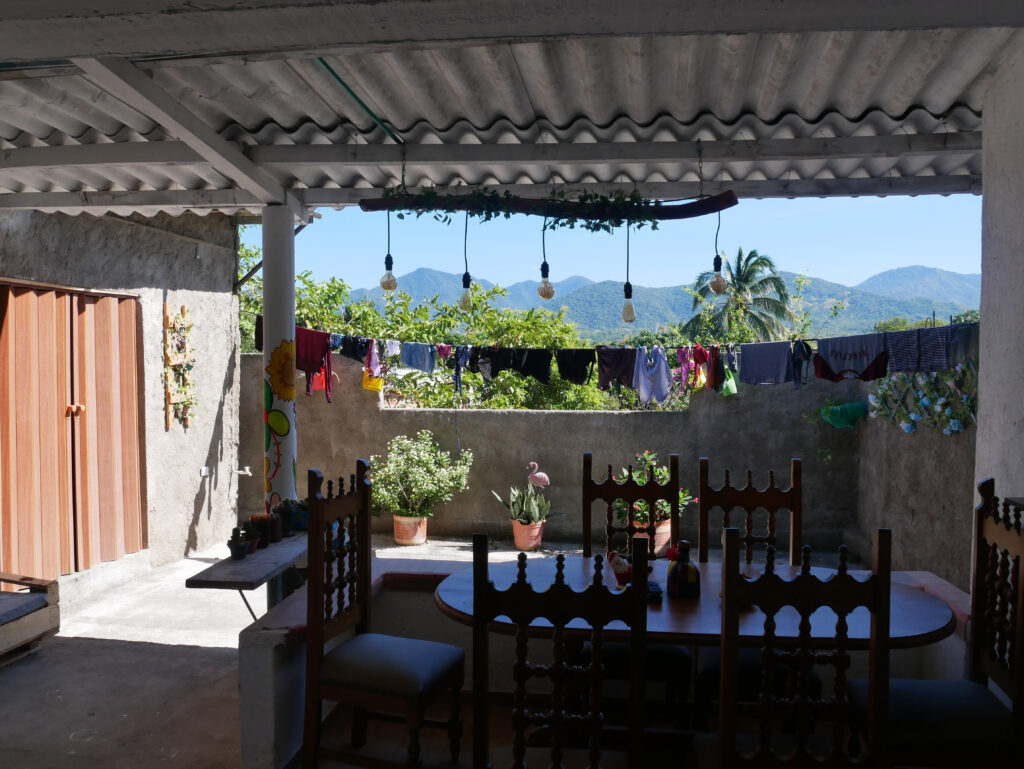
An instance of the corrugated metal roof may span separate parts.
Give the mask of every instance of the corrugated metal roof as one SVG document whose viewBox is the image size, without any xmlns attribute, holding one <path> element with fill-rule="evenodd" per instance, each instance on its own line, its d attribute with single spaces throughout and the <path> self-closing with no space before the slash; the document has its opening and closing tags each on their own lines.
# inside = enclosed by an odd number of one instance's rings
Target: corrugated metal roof
<svg viewBox="0 0 1024 769">
<path fill-rule="evenodd" d="M 410 145 L 701 142 L 943 134 L 981 131 L 982 96 L 1000 60 L 1024 46 L 1024 31 L 1005 29 L 597 38 L 335 54 L 326 61 L 367 104 Z M 223 137 L 246 147 L 384 144 L 390 141 L 311 55 L 276 58 L 161 61 L 141 64 L 161 87 Z M 101 90 L 83 75 L 69 74 L 0 80 L 0 149 L 162 141 L 171 138 L 151 119 Z M 961 188 L 931 186 L 936 178 L 963 178 L 963 189 L 979 191 L 981 147 L 968 150 L 869 157 L 744 158 L 703 162 L 703 178 L 714 185 L 743 182 L 740 195 L 803 194 L 796 182 L 869 179 L 900 180 L 890 191 L 918 192 Z M 698 167 L 692 158 L 668 162 L 636 162 L 627 156 L 617 161 L 409 164 L 405 170 L 409 186 L 569 184 L 697 183 Z M 70 167 L 0 167 L 0 194 L 232 190 L 233 182 L 197 158 L 196 162 L 106 164 Z M 396 183 L 402 170 L 399 162 L 290 164 L 286 160 L 265 166 L 287 189 L 314 190 L 378 188 Z M 249 205 L 241 195 L 223 208 L 234 211 Z M 154 205 L 175 214 L 183 209 L 178 202 Z"/>
</svg>

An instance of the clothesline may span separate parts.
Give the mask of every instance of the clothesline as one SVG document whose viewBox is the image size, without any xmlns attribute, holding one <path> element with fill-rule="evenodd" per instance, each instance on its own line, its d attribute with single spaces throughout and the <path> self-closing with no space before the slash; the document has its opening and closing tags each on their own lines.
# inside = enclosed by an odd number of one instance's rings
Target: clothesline
<svg viewBox="0 0 1024 769">
<path fill-rule="evenodd" d="M 381 358 L 397 358 L 400 366 L 433 374 L 440 359 L 453 369 L 453 383 L 461 393 L 462 370 L 479 373 L 489 382 L 504 370 L 512 370 L 546 384 L 550 381 L 552 357 L 557 363 L 561 379 L 581 385 L 590 381 L 596 363 L 599 389 L 606 390 L 614 383 L 636 391 L 642 403 L 663 402 L 672 394 L 674 382 L 683 391 L 706 388 L 731 396 L 742 385 L 793 383 L 796 388 L 806 384 L 812 368 L 817 378 L 838 382 L 849 378 L 869 381 L 891 373 L 912 371 L 931 372 L 951 369 L 977 355 L 979 327 L 977 323 L 839 337 L 786 341 L 673 346 L 631 347 L 603 345 L 584 348 L 515 348 L 492 345 L 453 345 L 373 339 L 366 337 L 314 331 L 296 327 L 296 338 L 304 336 L 304 350 L 315 339 L 315 354 L 303 356 L 302 370 L 307 371 L 307 394 L 314 389 L 330 389 L 329 377 L 316 379 L 318 369 L 330 370 L 329 352 L 333 350 L 362 364 L 370 381 L 364 375 L 364 386 L 380 390 Z M 670 350 L 675 350 L 675 365 L 669 362 Z M 318 355 L 321 365 L 310 369 Z M 811 348 L 809 341 L 817 341 L 817 351 Z"/>
</svg>

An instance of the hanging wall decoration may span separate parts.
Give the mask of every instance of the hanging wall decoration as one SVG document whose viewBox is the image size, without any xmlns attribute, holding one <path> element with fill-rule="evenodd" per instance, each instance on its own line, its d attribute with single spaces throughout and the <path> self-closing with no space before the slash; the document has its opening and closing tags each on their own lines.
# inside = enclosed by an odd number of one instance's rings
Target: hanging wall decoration
<svg viewBox="0 0 1024 769">
<path fill-rule="evenodd" d="M 393 274 L 393 259 L 390 250 L 390 210 L 387 213 L 387 250 L 385 260 L 385 273 L 381 278 L 379 283 L 381 288 L 386 292 L 394 291 L 397 287 L 397 280 Z"/>
<path fill-rule="evenodd" d="M 180 314 L 172 315 L 168 304 L 164 303 L 163 310 L 164 331 L 163 335 L 164 357 L 165 424 L 167 431 L 171 428 L 174 419 L 178 419 L 187 429 L 191 415 L 197 402 L 193 374 L 194 358 L 190 343 L 192 326 L 187 305 L 182 304 Z"/>
</svg>

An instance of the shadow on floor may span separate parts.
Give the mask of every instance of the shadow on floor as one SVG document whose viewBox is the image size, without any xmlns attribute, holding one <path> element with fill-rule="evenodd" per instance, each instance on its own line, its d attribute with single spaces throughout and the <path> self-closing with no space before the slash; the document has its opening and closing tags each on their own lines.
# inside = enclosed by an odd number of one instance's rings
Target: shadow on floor
<svg viewBox="0 0 1024 769">
<path fill-rule="evenodd" d="M 231 769 L 239 766 L 237 649 L 168 645 L 109 640 L 58 637 L 46 640 L 37 653 L 0 669 L 0 766 L 21 769 L 57 769 L 153 767 L 167 764 L 198 769 Z"/>
</svg>

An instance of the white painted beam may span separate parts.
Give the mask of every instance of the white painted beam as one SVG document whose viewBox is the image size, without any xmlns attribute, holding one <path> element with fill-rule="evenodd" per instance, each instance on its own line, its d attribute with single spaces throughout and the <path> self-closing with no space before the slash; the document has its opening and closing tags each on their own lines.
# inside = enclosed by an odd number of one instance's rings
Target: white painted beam
<svg viewBox="0 0 1024 769">
<path fill-rule="evenodd" d="M 0 48 L 6 61 L 28 62 L 111 55 L 138 57 L 405 47 L 411 46 L 545 40 L 597 36 L 831 31 L 836 30 L 894 30 L 1024 26 L 1024 4 L 1016 0 L 898 0 L 645 0 L 518 0 L 511 2 L 468 0 L 263 0 L 241 3 L 231 0 L 207 0 L 202 3 L 110 0 L 34 2 L 7 0 L 0 5 Z"/>
<path fill-rule="evenodd" d="M 188 207 L 198 209 L 233 209 L 244 208 L 255 211 L 262 207 L 262 203 L 256 196 L 244 191 L 231 189 L 227 190 L 173 190 L 92 192 L 41 192 L 0 194 L 0 209 L 50 210 L 57 209 L 87 212 L 112 208 L 169 209 Z"/>
<path fill-rule="evenodd" d="M 161 141 L 157 142 L 125 142 L 44 147 L 31 147 L 0 150 L 0 170 L 27 169 L 40 169 L 97 166 L 159 166 L 204 163 L 203 157 L 185 143 L 178 141 Z"/>
<path fill-rule="evenodd" d="M 282 170 L 295 166 L 342 167 L 388 165 L 401 165 L 403 157 L 409 166 L 472 164 L 483 166 L 537 164 L 667 163 L 703 159 L 710 162 L 897 157 L 926 154 L 970 154 L 982 150 L 982 133 L 971 132 L 854 137 L 716 141 L 517 144 L 363 145 L 267 145 L 248 148 L 247 154 L 258 165 L 282 166 Z"/>
<path fill-rule="evenodd" d="M 222 174 L 256 197 L 264 204 L 283 204 L 289 206 L 296 218 L 303 219 L 299 202 L 264 170 L 247 158 L 236 145 L 221 138 L 215 130 L 206 124 L 155 83 L 148 76 L 125 59 L 117 57 L 106 57 L 101 59 L 81 58 L 73 61 L 94 83 L 161 125 L 171 134 L 184 142 Z"/>
</svg>

